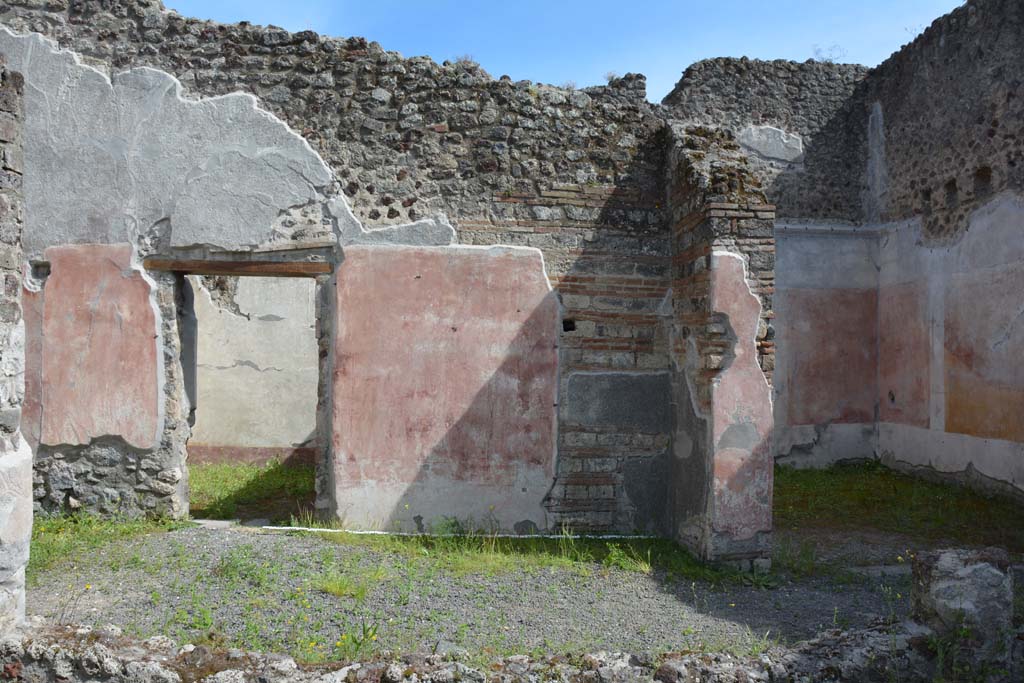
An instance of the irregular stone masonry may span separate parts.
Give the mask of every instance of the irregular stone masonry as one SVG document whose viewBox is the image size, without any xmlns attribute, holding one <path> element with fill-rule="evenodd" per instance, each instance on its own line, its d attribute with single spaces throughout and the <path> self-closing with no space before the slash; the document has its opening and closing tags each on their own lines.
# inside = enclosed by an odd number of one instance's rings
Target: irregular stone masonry
<svg viewBox="0 0 1024 683">
<path fill-rule="evenodd" d="M 561 405 L 569 403 L 569 376 L 574 372 L 633 372 L 643 380 L 668 368 L 667 334 L 657 310 L 668 290 L 669 242 L 664 226 L 660 172 L 665 144 L 664 122 L 646 100 L 643 76 L 628 75 L 605 86 L 580 91 L 490 77 L 474 64 L 437 64 L 426 58 L 404 59 L 360 38 L 341 40 L 247 25 L 225 26 L 164 13 L 156 2 L 82 3 L 65 10 L 47 11 L 8 2 L 0 19 L 16 29 L 44 31 L 77 51 L 116 68 L 144 64 L 175 72 L 192 92 L 209 96 L 246 88 L 307 138 L 336 172 L 341 189 L 358 219 L 372 225 L 414 220 L 443 211 L 452 218 L 461 244 L 531 246 L 542 249 L 546 272 L 562 296 L 563 315 L 577 326 L 564 332 L 561 345 Z M 666 453 L 668 427 L 645 434 L 628 425 L 573 425 L 564 419 L 561 461 L 574 478 L 557 486 L 549 506 L 556 518 L 590 529 L 654 529 L 661 523 L 635 511 L 642 494 L 627 498 L 626 489 L 639 488 Z M 579 427 L 602 442 L 586 453 L 564 440 Z"/>
<path fill-rule="evenodd" d="M 713 521 L 715 483 L 755 481 L 758 506 L 770 507 L 770 476 L 766 492 L 759 447 L 770 438 L 760 423 L 763 381 L 774 373 L 774 215 L 856 219 L 886 207 L 889 157 L 903 153 L 898 144 L 877 144 L 902 102 L 875 104 L 862 99 L 881 72 L 843 65 L 711 60 L 692 67 L 663 106 L 646 103 L 643 76 L 629 75 L 601 87 L 577 90 L 492 78 L 472 63 L 437 64 L 426 58 L 404 59 L 360 38 L 337 39 L 246 24 L 224 25 L 180 17 L 153 0 L 82 1 L 47 5 L 22 0 L 0 4 L 0 21 L 17 30 L 43 32 L 107 70 L 149 65 L 177 75 L 191 97 L 248 90 L 307 139 L 334 173 L 332 180 L 313 162 L 313 183 L 275 221 L 271 235 L 288 240 L 321 239 L 320 244 L 395 243 L 526 246 L 542 251 L 544 272 L 560 298 L 558 472 L 546 504 L 551 526 L 566 522 L 582 529 L 675 533 L 708 556 L 759 560 L 766 554 L 766 528 L 746 529 L 734 553 Z M 177 329 L 165 329 L 166 381 L 173 451 L 181 454 L 187 436 Z M 318 320 L 320 352 L 320 436 L 329 424 L 333 302 L 325 301 Z M 732 373 L 746 371 L 753 353 L 762 372 L 732 415 L 715 398 Z M 947 21 L 959 31 L 970 29 L 970 13 L 997 14 L 1007 9 L 1006 0 L 974 0 Z M 165 232 L 176 223 L 165 216 L 138 245 L 144 256 L 168 247 Z M 168 274 L 157 285 L 165 325 L 173 325 L 176 281 Z M 245 251 L 265 237 L 240 234 L 218 246 Z M 154 72 L 116 76 L 118 84 L 156 77 Z M 307 149 L 281 138 L 304 164 Z M 176 246 L 204 243 L 207 237 L 191 234 Z M 364 230 L 355 217 L 372 227 L 395 226 L 395 232 Z M 320 493 L 332 490 L 328 475 L 321 471 Z M 395 225 L 426 217 L 436 218 L 430 224 Z M 752 325 L 750 295 L 761 304 Z M 1009 187 L 995 174 L 992 188 Z"/>
<path fill-rule="evenodd" d="M 856 65 L 722 59 L 708 60 L 692 65 L 664 102 L 680 120 L 716 123 L 740 132 L 772 126 L 802 138 L 803 154 L 787 160 L 768 157 L 748 145 L 751 166 L 763 179 L 767 194 L 783 218 L 836 219 L 867 223 L 888 222 L 922 216 L 928 243 L 952 244 L 966 232 L 969 214 L 1001 190 L 1024 188 L 1024 146 L 1017 123 L 1024 117 L 1024 103 L 1018 93 L 1024 80 L 1024 65 L 1018 57 L 1024 49 L 1024 8 L 1014 0 L 972 0 L 939 19 L 901 50 L 872 71 Z"/>
<path fill-rule="evenodd" d="M 937 20 L 915 40 L 871 73 L 853 100 L 861 125 L 850 129 L 862 134 L 850 156 L 864 162 L 851 168 L 850 189 L 862 188 L 865 210 L 858 218 L 869 222 L 902 220 L 920 215 L 927 245 L 955 244 L 966 232 L 971 214 L 1002 190 L 1024 190 L 1024 141 L 1020 123 L 1024 118 L 1024 63 L 1019 57 L 1024 51 L 1024 6 L 1014 0 L 976 0 Z M 880 165 L 871 163 L 872 158 L 885 160 Z M 927 68 L 941 63 L 942 69 Z"/>
<path fill-rule="evenodd" d="M 23 80 L 19 74 L 8 70 L 0 58 L 0 153 L 2 160 L 0 171 L 0 634 L 9 631 L 24 616 L 24 585 L 32 523 L 31 502 L 32 451 L 19 430 L 24 393 L 23 385 L 25 332 L 20 298 L 22 285 L 22 266 L 21 239 L 23 223 L 22 184 Z"/>
</svg>

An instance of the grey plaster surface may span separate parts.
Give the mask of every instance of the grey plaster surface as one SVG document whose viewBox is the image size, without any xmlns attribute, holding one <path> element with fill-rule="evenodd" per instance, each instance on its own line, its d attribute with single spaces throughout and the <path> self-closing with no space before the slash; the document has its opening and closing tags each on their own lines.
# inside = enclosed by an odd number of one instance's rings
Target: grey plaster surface
<svg viewBox="0 0 1024 683">
<path fill-rule="evenodd" d="M 26 253 L 37 254 L 48 245 L 74 243 L 149 242 L 169 240 L 171 246 L 207 245 L 227 249 L 244 249 L 268 242 L 274 235 L 275 221 L 287 209 L 321 201 L 333 174 L 307 142 L 270 113 L 260 109 L 254 96 L 239 93 L 201 100 L 185 99 L 181 85 L 172 75 L 150 68 L 138 68 L 108 76 L 38 34 L 18 35 L 0 25 L 0 54 L 5 54 L 9 68 L 25 76 L 25 180 L 26 224 L 23 237 Z"/>
<path fill-rule="evenodd" d="M 580 373 L 571 374 L 568 383 L 568 396 L 567 419 L 571 422 L 586 426 L 611 426 L 651 433 L 661 433 L 669 430 L 671 426 L 670 411 L 670 378 L 668 373 Z"/>
<path fill-rule="evenodd" d="M 737 139 L 741 144 L 766 158 L 784 161 L 795 162 L 802 160 L 804 150 L 802 138 L 797 134 L 788 132 L 774 126 L 752 125 L 741 130 L 737 135 Z"/>
<path fill-rule="evenodd" d="M 821 289 L 877 289 L 879 282 L 879 256 L 878 233 L 874 231 L 853 229 L 829 231 L 829 226 L 822 226 L 820 231 L 811 226 L 805 231 L 776 230 L 776 286 L 781 289 L 796 288 Z"/>
</svg>

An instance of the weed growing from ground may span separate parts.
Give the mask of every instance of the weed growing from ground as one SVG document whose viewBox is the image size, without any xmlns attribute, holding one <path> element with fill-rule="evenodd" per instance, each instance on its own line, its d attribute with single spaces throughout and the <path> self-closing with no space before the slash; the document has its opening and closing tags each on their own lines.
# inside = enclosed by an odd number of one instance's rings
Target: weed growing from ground
<svg viewBox="0 0 1024 683">
<path fill-rule="evenodd" d="M 601 563 L 606 567 L 611 567 L 627 571 L 648 574 L 652 572 L 651 558 L 651 549 L 647 549 L 646 555 L 642 555 L 633 547 L 623 547 L 617 543 L 609 543 L 607 553 Z"/>
<path fill-rule="evenodd" d="M 368 571 L 352 573 L 346 573 L 333 568 L 326 574 L 315 582 L 316 589 L 338 597 L 353 598 L 357 604 L 362 604 L 372 589 L 387 578 L 387 572 L 379 567 Z"/>
</svg>

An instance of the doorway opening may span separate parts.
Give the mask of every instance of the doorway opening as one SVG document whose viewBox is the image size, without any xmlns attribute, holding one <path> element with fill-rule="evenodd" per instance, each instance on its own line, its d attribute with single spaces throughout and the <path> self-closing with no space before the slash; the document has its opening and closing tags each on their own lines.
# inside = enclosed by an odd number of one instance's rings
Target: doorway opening
<svg viewBox="0 0 1024 683">
<path fill-rule="evenodd" d="M 182 279 L 180 326 L 186 394 L 189 398 L 191 434 L 186 446 L 189 477 L 191 516 L 200 519 L 231 519 L 254 525 L 298 522 L 313 516 L 316 474 L 320 446 L 317 434 L 319 363 L 316 317 L 316 282 L 313 278 L 189 274 Z"/>
</svg>

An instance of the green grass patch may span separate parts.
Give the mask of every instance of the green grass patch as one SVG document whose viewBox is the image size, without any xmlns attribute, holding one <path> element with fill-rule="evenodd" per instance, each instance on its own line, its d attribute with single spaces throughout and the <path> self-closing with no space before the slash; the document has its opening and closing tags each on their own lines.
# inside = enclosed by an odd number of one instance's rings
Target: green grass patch
<svg viewBox="0 0 1024 683">
<path fill-rule="evenodd" d="M 361 604 L 366 598 L 375 586 L 383 582 L 387 577 L 387 571 L 379 567 L 363 571 L 347 572 L 336 569 L 330 571 L 315 582 L 315 587 L 319 590 L 340 597 L 346 597 L 354 599 L 357 604 Z"/>
<path fill-rule="evenodd" d="M 926 481 L 899 473 L 873 462 L 864 464 L 842 465 L 820 470 L 802 470 L 786 467 L 775 468 L 774 519 L 777 528 L 795 530 L 813 528 L 844 530 L 874 530 L 904 534 L 923 541 L 932 542 L 941 540 L 972 545 L 996 545 L 1015 553 L 1024 552 L 1024 506 L 1003 498 L 987 496 L 965 488 Z"/>
<path fill-rule="evenodd" d="M 271 585 L 280 568 L 267 561 L 258 561 L 255 547 L 250 544 L 245 544 L 229 550 L 223 554 L 214 570 L 215 574 L 225 579 L 232 584 L 246 583 L 257 588 L 264 588 Z"/>
<path fill-rule="evenodd" d="M 614 569 L 647 574 L 657 572 L 671 579 L 697 580 L 718 583 L 726 582 L 759 583 L 770 579 L 714 567 L 701 563 L 687 551 L 668 539 L 603 539 L 599 537 L 580 538 L 567 534 L 555 537 L 508 537 L 482 533 L 462 533 L 446 535 L 368 535 L 334 531 L 330 532 L 312 532 L 333 543 L 400 555 L 413 562 L 457 575 L 474 574 L 492 575 L 509 572 L 561 569 L 587 574 L 604 569 Z"/>
<path fill-rule="evenodd" d="M 37 516 L 34 520 L 27 577 L 30 582 L 41 572 L 63 562 L 101 549 L 113 543 L 151 533 L 166 532 L 186 526 L 186 522 L 163 519 L 137 519 L 115 518 L 106 519 L 90 514 L 79 514 L 72 516 L 53 517 Z"/>
<path fill-rule="evenodd" d="M 285 465 L 275 462 L 264 466 L 244 463 L 221 463 L 197 464 L 189 466 L 190 502 L 191 515 L 195 518 L 223 519 L 246 518 L 266 518 L 276 521 L 288 520 L 292 516 L 312 507 L 315 499 L 315 473 L 312 465 Z"/>
</svg>

